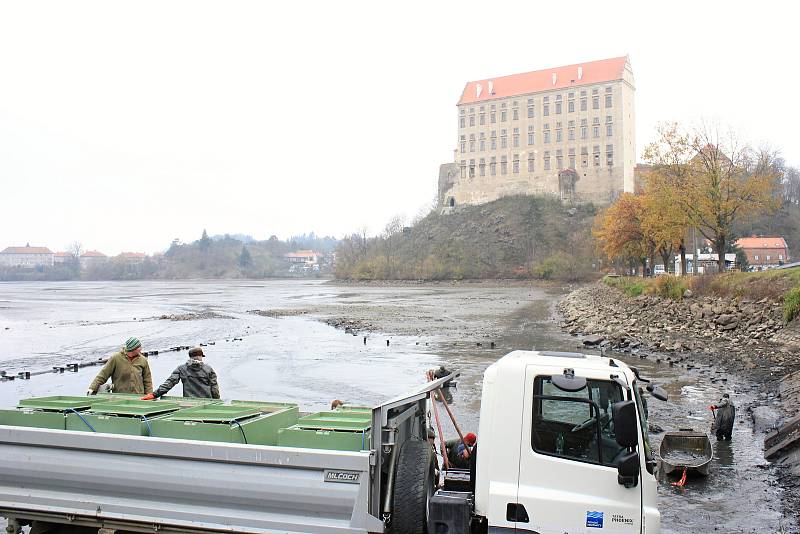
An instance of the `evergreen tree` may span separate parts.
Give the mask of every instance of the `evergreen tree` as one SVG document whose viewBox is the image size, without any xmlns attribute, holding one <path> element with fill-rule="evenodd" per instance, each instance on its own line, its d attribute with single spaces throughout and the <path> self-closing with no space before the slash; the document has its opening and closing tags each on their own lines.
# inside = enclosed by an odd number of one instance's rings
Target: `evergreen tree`
<svg viewBox="0 0 800 534">
<path fill-rule="evenodd" d="M 204 229 L 200 240 L 199 241 L 199 246 L 201 250 L 205 251 L 209 249 L 211 244 L 211 240 L 208 235 L 206 230 Z"/>
<path fill-rule="evenodd" d="M 243 244 L 242 250 L 239 257 L 239 266 L 243 268 L 250 266 L 252 263 L 252 258 L 246 246 Z"/>
</svg>

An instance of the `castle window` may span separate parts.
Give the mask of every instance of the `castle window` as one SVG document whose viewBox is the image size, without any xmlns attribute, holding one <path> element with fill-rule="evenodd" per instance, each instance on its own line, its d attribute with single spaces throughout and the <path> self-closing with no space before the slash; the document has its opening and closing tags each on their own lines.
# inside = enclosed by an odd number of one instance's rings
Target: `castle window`
<svg viewBox="0 0 800 534">
<path fill-rule="evenodd" d="M 595 168 L 600 166 L 600 149 L 599 145 L 594 145 L 593 150 L 593 160 Z"/>
<path fill-rule="evenodd" d="M 549 151 L 545 151 L 544 156 L 544 169 L 549 171 L 551 167 L 550 162 L 550 153 Z"/>
<path fill-rule="evenodd" d="M 496 130 L 493 130 L 491 133 L 490 143 L 492 151 L 493 149 L 494 151 L 497 147 Z"/>
<path fill-rule="evenodd" d="M 479 169 L 479 175 L 482 177 L 486 176 L 485 175 L 485 168 L 486 166 L 485 162 L 485 158 L 480 158 Z"/>
<path fill-rule="evenodd" d="M 570 141 L 574 141 L 575 139 L 575 122 L 576 121 L 572 120 L 568 122 L 568 140 Z"/>
<path fill-rule="evenodd" d="M 519 118 L 519 111 L 517 108 L 513 108 L 512 111 L 512 120 L 518 120 Z"/>
<path fill-rule="evenodd" d="M 475 175 L 475 161 L 474 159 L 470 159 L 469 168 L 469 177 L 474 179 Z"/>
<path fill-rule="evenodd" d="M 561 149 L 556 150 L 556 164 L 557 170 L 559 170 L 563 169 L 563 153 Z"/>
<path fill-rule="evenodd" d="M 543 124 L 543 142 L 546 143 L 550 143 L 550 127 L 548 123 Z"/>
<path fill-rule="evenodd" d="M 485 134 L 484 132 L 480 132 L 479 137 L 480 137 L 479 144 L 479 149 L 481 152 L 485 151 Z"/>
<path fill-rule="evenodd" d="M 549 96 L 545 96 L 544 98 L 543 96 L 543 116 L 549 116 L 550 105 L 549 102 Z"/>
<path fill-rule="evenodd" d="M 533 145 L 535 140 L 534 135 L 535 134 L 533 125 L 529 125 L 528 128 L 528 145 Z"/>
<path fill-rule="evenodd" d="M 530 98 L 532 99 L 528 99 L 527 103 L 528 107 L 527 110 L 527 117 L 529 118 L 533 118 L 534 116 L 534 99 Z"/>
<path fill-rule="evenodd" d="M 528 155 L 528 172 L 532 172 L 534 171 L 534 167 L 535 157 L 533 152 L 529 152 Z"/>
<path fill-rule="evenodd" d="M 461 153 L 465 153 L 466 151 L 466 139 L 465 135 L 461 135 L 460 138 L 460 151 Z"/>
<path fill-rule="evenodd" d="M 606 116 L 606 136 L 610 138 L 613 134 L 612 116 Z"/>
<path fill-rule="evenodd" d="M 496 157 L 492 155 L 490 162 L 490 172 L 491 176 L 495 176 L 496 174 Z"/>
<path fill-rule="evenodd" d="M 500 137 L 501 141 L 501 149 L 503 149 L 507 148 L 507 130 L 502 128 Z"/>
<path fill-rule="evenodd" d="M 575 150 L 574 148 L 570 148 L 568 152 L 569 162 L 569 168 L 574 169 L 576 168 L 575 162 L 576 162 Z"/>
<path fill-rule="evenodd" d="M 592 108 L 595 109 L 600 109 L 599 100 L 599 93 L 598 89 L 593 89 L 592 92 Z"/>
<path fill-rule="evenodd" d="M 469 148 L 470 152 L 474 152 L 475 150 L 476 145 L 475 142 L 475 134 L 470 134 Z"/>
<path fill-rule="evenodd" d="M 555 109 L 555 113 L 557 114 L 561 114 L 562 112 L 562 95 L 558 95 L 556 96 Z"/>
<path fill-rule="evenodd" d="M 583 146 L 585 147 L 581 147 L 581 167 L 584 168 L 588 167 L 588 147 Z"/>
<path fill-rule="evenodd" d="M 599 133 L 599 118 L 595 117 L 593 120 L 593 131 L 592 129 L 593 134 L 593 138 L 599 138 L 600 134 Z"/>
<path fill-rule="evenodd" d="M 605 92 L 605 108 L 611 108 L 612 106 L 612 88 L 610 87 L 606 87 Z"/>
<path fill-rule="evenodd" d="M 556 126 L 556 142 L 562 142 L 563 138 L 562 137 L 562 123 L 557 121 Z"/>
<path fill-rule="evenodd" d="M 473 114 L 472 113 L 469 117 L 469 125 L 472 127 L 476 126 L 475 125 L 475 115 Z"/>
<path fill-rule="evenodd" d="M 519 174 L 520 171 L 520 167 L 519 154 L 515 154 L 513 155 L 512 166 L 512 172 L 515 174 Z"/>
<path fill-rule="evenodd" d="M 502 109 L 501 112 L 501 122 L 503 122 L 507 121 L 507 111 L 506 109 Z"/>
<path fill-rule="evenodd" d="M 574 92 L 570 92 L 569 94 L 568 92 L 568 112 L 570 113 L 575 112 L 575 94 Z"/>
<path fill-rule="evenodd" d="M 580 101 L 580 110 L 583 111 L 587 111 L 587 94 L 585 90 L 581 90 Z"/>
<path fill-rule="evenodd" d="M 460 166 L 461 176 L 462 179 L 466 178 L 466 160 L 461 160 Z"/>
<path fill-rule="evenodd" d="M 513 131 L 513 139 L 512 143 L 514 148 L 518 148 L 519 146 L 519 128 L 514 128 Z"/>
<path fill-rule="evenodd" d="M 606 158 L 607 166 L 611 167 L 612 165 L 613 167 L 613 145 L 606 145 Z"/>
<path fill-rule="evenodd" d="M 485 114 L 482 110 L 479 115 L 479 124 L 482 125 L 480 126 L 485 125 Z"/>
<path fill-rule="evenodd" d="M 502 154 L 501 159 L 501 164 L 500 162 L 501 168 L 501 175 L 506 175 L 507 173 L 507 156 Z"/>
</svg>

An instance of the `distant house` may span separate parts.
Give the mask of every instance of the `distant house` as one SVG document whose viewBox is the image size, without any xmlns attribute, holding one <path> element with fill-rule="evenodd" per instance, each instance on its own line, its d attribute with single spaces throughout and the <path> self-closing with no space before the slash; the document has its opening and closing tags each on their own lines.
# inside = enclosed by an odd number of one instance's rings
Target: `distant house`
<svg viewBox="0 0 800 534">
<path fill-rule="evenodd" d="M 116 259 L 124 261 L 130 263 L 143 263 L 147 257 L 146 253 L 136 252 L 123 252 L 116 256 Z"/>
<path fill-rule="evenodd" d="M 749 265 L 758 268 L 768 268 L 784 264 L 789 261 L 789 254 L 788 247 L 784 238 L 779 236 L 753 236 L 737 240 L 735 244 L 745 252 Z"/>
<path fill-rule="evenodd" d="M 306 263 L 315 264 L 319 262 L 319 258 L 321 257 L 321 253 L 318 253 L 311 250 L 300 250 L 284 254 L 284 257 L 288 262 L 293 263 Z"/>
<path fill-rule="evenodd" d="M 7 267 L 23 267 L 32 268 L 44 266 L 49 267 L 54 266 L 54 253 L 46 247 L 31 247 L 28 243 L 26 246 L 14 247 L 8 247 L 0 253 L 0 266 Z"/>
<path fill-rule="evenodd" d="M 83 253 L 80 257 L 80 266 L 82 270 L 88 269 L 95 265 L 105 262 L 108 258 L 106 255 L 98 251 L 88 251 Z"/>
<path fill-rule="evenodd" d="M 54 255 L 54 264 L 61 264 L 68 263 L 72 260 L 73 256 L 70 252 L 55 252 Z"/>
</svg>

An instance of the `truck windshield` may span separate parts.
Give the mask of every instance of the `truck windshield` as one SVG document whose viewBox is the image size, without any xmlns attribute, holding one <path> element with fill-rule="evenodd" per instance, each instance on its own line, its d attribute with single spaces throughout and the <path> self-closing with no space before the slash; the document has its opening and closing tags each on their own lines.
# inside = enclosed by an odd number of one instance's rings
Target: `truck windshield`
<svg viewBox="0 0 800 534">
<path fill-rule="evenodd" d="M 588 380 L 585 388 L 576 392 L 566 392 L 553 385 L 549 376 L 535 377 L 533 403 L 532 446 L 536 452 L 585 462 L 616 466 L 616 457 L 625 450 L 616 443 L 611 405 L 624 399 L 620 385 L 612 381 L 598 380 Z"/>
</svg>

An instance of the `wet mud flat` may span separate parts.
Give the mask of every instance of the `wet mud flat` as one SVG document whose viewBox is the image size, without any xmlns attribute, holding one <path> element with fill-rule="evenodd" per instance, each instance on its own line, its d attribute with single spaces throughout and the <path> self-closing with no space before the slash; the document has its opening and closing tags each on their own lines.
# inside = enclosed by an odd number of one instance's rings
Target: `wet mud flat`
<svg viewBox="0 0 800 534">
<path fill-rule="evenodd" d="M 362 286 L 300 281 L 182 281 L 178 282 L 0 284 L 0 369 L 43 368 L 67 360 L 84 361 L 110 355 L 129 334 L 142 338 L 146 349 L 215 342 L 206 348 L 206 361 L 218 372 L 223 398 L 264 399 L 299 403 L 304 411 L 324 410 L 334 398 L 361 403 L 377 403 L 421 384 L 425 370 L 442 365 L 460 372 L 451 405 L 463 430 L 477 432 L 483 370 L 512 349 L 586 350 L 578 339 L 561 330 L 555 305 L 570 288 L 514 283 L 399 285 Z M 658 487 L 663 532 L 793 532 L 796 517 L 783 506 L 784 490 L 775 483 L 785 470 L 768 466 L 746 408 L 766 398 L 760 385 L 708 365 L 657 364 L 655 355 L 615 354 L 667 389 L 671 398 L 668 404 L 649 399 L 650 421 L 668 431 L 689 427 L 708 432 L 712 420 L 708 406 L 729 391 L 738 409 L 732 442 L 714 443 L 714 458 L 710 476 L 690 479 L 682 490 L 668 484 L 676 479 L 664 479 Z M 30 380 L 0 383 L 0 405 L 6 408 L 25 396 L 82 394 L 98 368 L 84 368 L 75 373 L 41 375 Z M 149 359 L 156 385 L 186 358 L 186 351 L 162 353 Z M 651 435 L 653 450 L 658 450 L 661 434 Z M 191 320 L 161 320 L 172 315 L 198 318 Z M 444 423 L 447 438 L 456 435 L 450 424 Z M 181 394 L 179 385 L 170 394 Z"/>
</svg>

